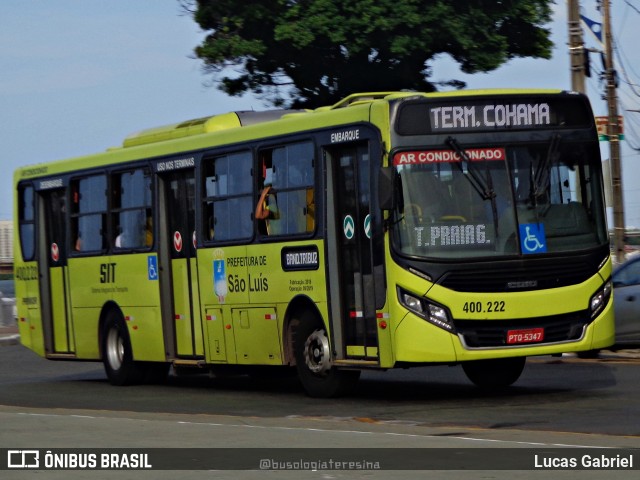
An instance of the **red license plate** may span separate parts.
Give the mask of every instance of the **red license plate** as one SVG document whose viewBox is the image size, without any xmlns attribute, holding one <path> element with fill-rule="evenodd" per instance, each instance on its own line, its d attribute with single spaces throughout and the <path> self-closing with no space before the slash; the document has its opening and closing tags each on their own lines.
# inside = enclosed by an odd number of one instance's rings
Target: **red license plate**
<svg viewBox="0 0 640 480">
<path fill-rule="evenodd" d="M 544 338 L 544 328 L 533 328 L 531 329 L 508 330 L 507 335 L 507 344 L 517 344 L 532 343 L 541 342 Z"/>
</svg>

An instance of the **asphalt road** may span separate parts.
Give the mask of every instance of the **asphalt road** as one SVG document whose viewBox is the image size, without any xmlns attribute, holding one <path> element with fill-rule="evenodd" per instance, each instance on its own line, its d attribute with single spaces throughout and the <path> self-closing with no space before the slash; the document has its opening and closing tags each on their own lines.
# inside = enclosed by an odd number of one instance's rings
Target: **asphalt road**
<svg viewBox="0 0 640 480">
<path fill-rule="evenodd" d="M 515 386 L 502 392 L 486 393 L 471 385 L 459 367 L 429 367 L 381 372 L 364 372 L 354 392 L 347 397 L 329 400 L 306 398 L 294 376 L 269 376 L 262 378 L 243 376 L 212 378 L 207 376 L 171 377 L 165 385 L 147 385 L 128 387 L 114 387 L 109 384 L 100 363 L 57 362 L 45 360 L 18 345 L 0 347 L 0 404 L 39 408 L 75 408 L 124 411 L 269 417 L 292 416 L 365 418 L 372 422 L 403 422 L 431 426 L 458 426 L 494 429 L 514 428 L 614 435 L 637 436 L 640 442 L 640 362 L 543 358 L 529 361 L 522 376 Z"/>
<path fill-rule="evenodd" d="M 480 391 L 470 384 L 459 367 L 435 367 L 364 373 L 354 393 L 344 398 L 323 400 L 306 397 L 294 376 L 259 377 L 239 376 L 221 378 L 171 376 L 166 384 L 119 387 L 109 386 L 100 363 L 55 362 L 44 360 L 19 345 L 0 346 L 0 448 L 115 447 L 276 447 L 345 448 L 351 447 L 384 448 L 549 448 L 572 446 L 640 448 L 640 361 L 539 358 L 529 362 L 520 380 L 511 389 L 491 394 Z M 475 472 L 428 472 L 428 478 L 539 478 L 540 472 Z M 184 478 L 302 478 L 292 472 L 221 472 L 206 476 L 192 472 Z M 317 471 L 304 478 L 417 478 L 414 472 L 360 472 L 360 475 Z M 554 472 L 553 478 L 623 478 L 636 478 L 626 471 L 578 471 Z M 136 478 L 176 478 L 172 472 L 137 472 Z M 94 472 L 89 476 L 72 478 L 115 478 L 116 472 Z M 69 478 L 70 472 L 48 472 L 39 478 Z"/>
</svg>

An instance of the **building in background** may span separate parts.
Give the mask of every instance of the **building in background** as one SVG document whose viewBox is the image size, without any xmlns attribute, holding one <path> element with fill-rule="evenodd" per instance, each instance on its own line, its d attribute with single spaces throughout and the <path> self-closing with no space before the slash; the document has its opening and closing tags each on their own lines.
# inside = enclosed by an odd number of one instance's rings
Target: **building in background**
<svg viewBox="0 0 640 480">
<path fill-rule="evenodd" d="M 10 220 L 0 220 L 0 273 L 11 273 L 13 264 L 13 222 Z"/>
</svg>

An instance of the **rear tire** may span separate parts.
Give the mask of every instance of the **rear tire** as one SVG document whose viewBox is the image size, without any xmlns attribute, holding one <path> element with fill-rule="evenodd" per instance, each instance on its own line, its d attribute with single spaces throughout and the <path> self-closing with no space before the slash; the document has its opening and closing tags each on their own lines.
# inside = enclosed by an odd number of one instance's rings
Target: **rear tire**
<svg viewBox="0 0 640 480">
<path fill-rule="evenodd" d="M 511 385 L 518 380 L 524 368 L 526 361 L 526 357 L 514 357 L 516 358 L 497 359 L 463 362 L 462 365 L 464 371 L 468 378 L 476 385 L 481 388 L 488 389 L 497 389 L 507 387 Z"/>
<path fill-rule="evenodd" d="M 145 365 L 139 362 L 134 362 L 128 330 L 123 318 L 119 312 L 113 310 L 107 313 L 102 338 L 102 350 L 103 362 L 107 376 L 111 384 L 118 386 L 130 385 L 141 383 L 144 378 L 146 371 Z"/>
<path fill-rule="evenodd" d="M 332 366 L 330 345 L 326 330 L 317 316 L 305 311 L 299 318 L 300 322 L 296 334 L 295 347 L 296 365 L 298 376 L 307 395 L 317 398 L 328 398 L 343 395 L 356 383 L 360 375 L 360 370 L 340 370 Z"/>
</svg>

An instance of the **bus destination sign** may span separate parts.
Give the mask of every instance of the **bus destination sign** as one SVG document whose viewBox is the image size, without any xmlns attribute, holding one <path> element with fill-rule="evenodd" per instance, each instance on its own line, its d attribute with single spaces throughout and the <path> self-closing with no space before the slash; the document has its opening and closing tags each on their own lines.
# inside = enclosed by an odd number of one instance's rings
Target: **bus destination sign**
<svg viewBox="0 0 640 480">
<path fill-rule="evenodd" d="M 406 102 L 400 106 L 396 120 L 396 131 L 401 135 L 449 134 L 457 132 L 472 133 L 481 132 L 523 130 L 555 128 L 590 128 L 591 117 L 585 104 L 581 97 L 552 98 L 544 97 L 507 97 L 503 98 L 499 97 L 473 99 L 460 98 L 455 101 L 449 99 L 432 101 L 422 100 Z"/>
<path fill-rule="evenodd" d="M 482 130 L 498 128 L 519 127 L 532 127 L 547 126 L 551 124 L 550 107 L 547 102 L 533 103 L 497 104 L 475 105 L 453 105 L 433 106 L 429 108 L 429 113 L 433 132 L 456 130 L 471 130 L 478 129 Z"/>
</svg>

